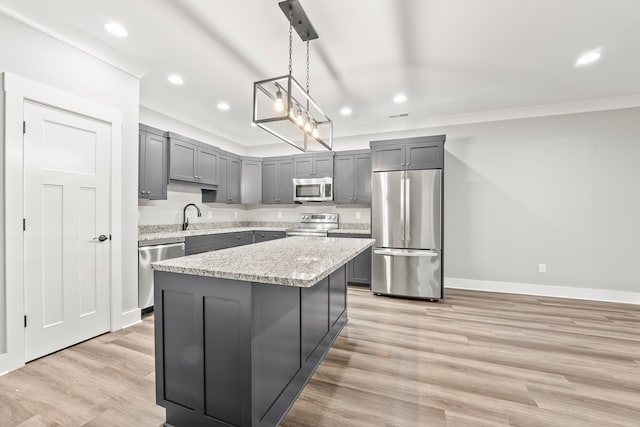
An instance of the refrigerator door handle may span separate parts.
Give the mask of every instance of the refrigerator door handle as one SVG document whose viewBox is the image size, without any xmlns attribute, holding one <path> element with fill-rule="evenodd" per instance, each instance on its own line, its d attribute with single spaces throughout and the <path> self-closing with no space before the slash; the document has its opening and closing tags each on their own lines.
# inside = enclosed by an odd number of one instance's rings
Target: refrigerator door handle
<svg viewBox="0 0 640 427">
<path fill-rule="evenodd" d="M 400 226 L 401 240 L 404 244 L 405 240 L 405 228 L 406 206 L 406 183 L 405 181 L 406 177 L 404 171 L 401 179 L 400 200 Z"/>
<path fill-rule="evenodd" d="M 405 236 L 405 245 L 406 247 L 411 239 L 411 226 L 410 215 L 411 209 L 410 186 L 411 182 L 408 174 L 405 178 L 406 205 L 405 210 L 405 229 L 406 227 Z"/>
<path fill-rule="evenodd" d="M 391 256 L 419 257 L 437 257 L 438 253 L 433 251 L 415 250 L 390 249 L 375 249 L 373 253 L 376 255 Z"/>
</svg>

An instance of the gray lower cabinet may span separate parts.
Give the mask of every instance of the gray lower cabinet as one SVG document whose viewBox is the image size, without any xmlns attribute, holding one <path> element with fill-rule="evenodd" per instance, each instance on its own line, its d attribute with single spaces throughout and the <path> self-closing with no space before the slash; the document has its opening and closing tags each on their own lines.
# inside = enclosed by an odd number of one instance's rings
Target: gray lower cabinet
<svg viewBox="0 0 640 427">
<path fill-rule="evenodd" d="M 360 150 L 351 152 L 342 152 L 335 155 L 334 184 L 334 201 L 337 203 L 371 203 L 371 154 L 370 150 Z"/>
<path fill-rule="evenodd" d="M 280 158 L 268 158 L 263 160 L 262 169 L 262 204 L 293 204 L 293 188 L 294 166 L 294 162 L 292 157 L 282 157 Z"/>
<path fill-rule="evenodd" d="M 189 236 L 185 237 L 185 255 L 191 255 L 216 250 L 224 249 L 232 247 L 245 245 L 253 243 L 253 233 L 251 230 L 246 232 L 213 234 L 197 236 Z"/>
<path fill-rule="evenodd" d="M 286 237 L 286 232 L 282 231 L 254 231 L 254 243 L 256 243 L 273 240 L 284 238 Z"/>
<path fill-rule="evenodd" d="M 214 147 L 171 132 L 168 133 L 170 149 L 169 164 L 169 178 L 172 180 L 190 183 L 195 183 L 210 187 L 218 185 L 218 149 Z"/>
<path fill-rule="evenodd" d="M 241 204 L 257 204 L 262 203 L 262 159 L 256 158 L 243 157 L 241 160 Z"/>
<path fill-rule="evenodd" d="M 167 200 L 168 166 L 168 142 L 164 131 L 141 124 L 139 126 L 139 187 L 138 198 L 154 200 Z"/>
<path fill-rule="evenodd" d="M 314 178 L 333 177 L 334 173 L 334 155 L 332 151 L 328 153 L 322 153 L 318 154 L 294 156 L 294 178 Z"/>
<path fill-rule="evenodd" d="M 370 247 L 347 264 L 347 279 L 348 283 L 356 284 L 360 285 L 371 286 L 372 268 L 372 250 Z M 328 237 L 347 238 L 371 238 L 371 234 L 355 234 L 333 233 L 329 233 Z"/>
<path fill-rule="evenodd" d="M 166 426 L 248 426 L 273 427 L 278 426 L 303 387 L 323 359 L 347 321 L 346 302 L 346 270 L 342 267 L 310 288 L 273 285 L 165 272 L 155 272 L 155 325 L 156 403 L 166 409 Z"/>
<path fill-rule="evenodd" d="M 218 188 L 216 194 L 216 202 L 231 204 L 239 204 L 241 195 L 241 158 L 232 154 L 221 151 L 220 150 L 218 160 Z"/>
<path fill-rule="evenodd" d="M 372 141 L 370 144 L 372 152 L 372 169 L 374 172 L 383 171 L 406 170 L 435 169 L 443 168 L 444 162 L 444 151 L 445 135 L 438 135 L 434 136 L 430 136 L 400 139 L 394 140 Z"/>
</svg>

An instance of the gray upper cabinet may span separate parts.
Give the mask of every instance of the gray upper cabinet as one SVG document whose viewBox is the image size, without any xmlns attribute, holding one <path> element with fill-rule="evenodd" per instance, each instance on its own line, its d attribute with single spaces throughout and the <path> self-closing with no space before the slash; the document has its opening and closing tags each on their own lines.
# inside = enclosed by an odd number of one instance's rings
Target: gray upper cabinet
<svg viewBox="0 0 640 427">
<path fill-rule="evenodd" d="M 169 178 L 173 180 L 196 183 L 206 186 L 216 186 L 218 182 L 218 148 L 169 132 L 170 150 L 170 157 Z"/>
<path fill-rule="evenodd" d="M 240 158 L 230 153 L 222 152 L 219 153 L 218 164 L 218 187 L 216 197 L 216 202 L 232 204 L 240 204 L 241 174 L 241 162 Z"/>
<path fill-rule="evenodd" d="M 218 150 L 214 147 L 204 147 L 200 146 L 198 149 L 198 154 L 197 163 L 198 167 L 197 182 L 210 185 L 217 185 L 218 181 Z"/>
<path fill-rule="evenodd" d="M 141 198 L 155 200 L 167 200 L 168 162 L 168 142 L 163 131 L 144 125 L 140 124 L 139 131 L 139 188 L 138 197 Z"/>
<path fill-rule="evenodd" d="M 293 204 L 293 184 L 292 180 L 294 175 L 294 160 L 290 157 L 282 157 L 278 158 L 272 158 L 264 159 L 262 166 L 262 204 Z"/>
<path fill-rule="evenodd" d="M 294 169 L 294 178 L 315 178 L 332 177 L 334 172 L 334 163 L 333 152 L 324 153 L 309 155 L 295 156 L 293 161 Z"/>
<path fill-rule="evenodd" d="M 337 153 L 335 157 L 334 198 L 335 203 L 371 203 L 371 154 L 369 150 L 360 150 L 362 151 L 345 152 Z"/>
<path fill-rule="evenodd" d="M 380 141 L 372 141 L 370 144 L 372 151 L 372 168 L 374 172 L 379 171 L 405 170 L 420 169 L 441 169 L 444 165 L 444 149 L 445 135 L 432 136 Z"/>
<path fill-rule="evenodd" d="M 254 158 L 243 157 L 241 161 L 241 204 L 258 204 L 262 202 L 262 159 Z"/>
</svg>

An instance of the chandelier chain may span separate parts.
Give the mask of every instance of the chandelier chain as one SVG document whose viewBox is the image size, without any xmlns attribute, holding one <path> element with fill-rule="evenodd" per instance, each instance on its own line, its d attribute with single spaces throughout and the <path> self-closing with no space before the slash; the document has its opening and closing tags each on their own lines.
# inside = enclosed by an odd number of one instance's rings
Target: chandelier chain
<svg viewBox="0 0 640 427">
<path fill-rule="evenodd" d="M 310 91 L 309 75 L 310 65 L 309 45 L 310 47 L 309 41 L 307 41 L 306 46 L 306 91 L 308 95 Z"/>
<path fill-rule="evenodd" d="M 293 12 L 292 8 L 290 8 L 289 19 L 289 24 L 290 22 L 289 29 L 289 62 L 288 67 L 289 75 L 292 75 L 292 16 Z"/>
</svg>

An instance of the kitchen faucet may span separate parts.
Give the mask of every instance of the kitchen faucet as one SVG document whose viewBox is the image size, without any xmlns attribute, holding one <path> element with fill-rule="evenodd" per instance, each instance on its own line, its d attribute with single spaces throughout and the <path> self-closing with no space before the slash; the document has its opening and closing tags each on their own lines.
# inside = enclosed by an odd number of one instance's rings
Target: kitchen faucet
<svg viewBox="0 0 640 427">
<path fill-rule="evenodd" d="M 189 223 L 188 218 L 186 214 L 187 209 L 191 206 L 195 207 L 197 211 L 197 216 L 200 217 L 202 216 L 201 213 L 200 209 L 194 204 L 193 203 L 189 203 L 184 207 L 183 212 L 183 218 L 182 231 L 187 230 Z"/>
</svg>

